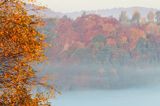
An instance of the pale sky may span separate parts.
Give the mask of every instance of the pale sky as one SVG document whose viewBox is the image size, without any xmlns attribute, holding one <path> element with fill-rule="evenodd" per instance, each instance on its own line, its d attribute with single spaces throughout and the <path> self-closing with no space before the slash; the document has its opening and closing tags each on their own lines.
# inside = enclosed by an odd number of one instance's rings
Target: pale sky
<svg viewBox="0 0 160 106">
<path fill-rule="evenodd" d="M 160 0 L 36 0 L 40 3 L 48 7 L 54 11 L 63 12 L 69 12 L 85 10 L 92 10 L 103 9 L 107 9 L 121 7 L 134 7 L 138 6 L 145 7 L 156 8 L 160 9 Z"/>
</svg>

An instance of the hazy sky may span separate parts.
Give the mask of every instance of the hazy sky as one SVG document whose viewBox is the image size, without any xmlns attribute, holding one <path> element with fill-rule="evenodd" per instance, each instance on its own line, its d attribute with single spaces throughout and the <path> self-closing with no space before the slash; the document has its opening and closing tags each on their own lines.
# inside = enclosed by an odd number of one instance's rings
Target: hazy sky
<svg viewBox="0 0 160 106">
<path fill-rule="evenodd" d="M 90 10 L 103 9 L 119 7 L 131 7 L 136 6 L 147 7 L 156 8 L 160 8 L 160 0 L 36 0 L 40 2 L 39 3 L 43 4 L 51 9 L 55 11 L 64 12 L 70 12 L 84 10 Z"/>
</svg>

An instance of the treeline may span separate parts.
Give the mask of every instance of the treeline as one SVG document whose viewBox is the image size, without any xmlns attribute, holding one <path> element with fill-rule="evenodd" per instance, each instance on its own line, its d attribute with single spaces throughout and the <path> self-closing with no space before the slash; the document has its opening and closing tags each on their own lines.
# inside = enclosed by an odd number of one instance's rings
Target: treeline
<svg viewBox="0 0 160 106">
<path fill-rule="evenodd" d="M 149 63 L 154 62 L 160 62 L 160 47 L 159 49 L 160 41 L 160 11 L 155 12 L 149 12 L 147 17 L 143 17 L 137 10 L 130 19 L 125 11 L 122 11 L 120 15 L 118 20 L 112 17 L 102 17 L 94 14 L 90 14 L 86 15 L 85 13 L 80 17 L 74 20 L 71 19 L 66 16 L 60 19 L 50 19 L 45 21 L 49 24 L 46 24 L 47 31 L 46 31 L 50 36 L 48 40 L 52 42 L 53 46 L 49 52 L 49 55 L 54 58 L 51 59 L 55 61 L 72 62 L 98 62 L 103 64 L 107 63 L 116 64 L 123 64 L 144 61 Z M 51 24 L 49 28 L 47 25 L 52 23 L 51 22 L 55 24 L 53 28 Z"/>
</svg>

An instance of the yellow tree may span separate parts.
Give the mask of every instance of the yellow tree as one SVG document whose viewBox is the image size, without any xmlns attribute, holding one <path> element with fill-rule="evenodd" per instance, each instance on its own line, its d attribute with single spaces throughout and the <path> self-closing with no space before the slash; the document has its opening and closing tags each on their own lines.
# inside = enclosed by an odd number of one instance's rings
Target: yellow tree
<svg viewBox="0 0 160 106">
<path fill-rule="evenodd" d="M 37 81 L 36 71 L 32 68 L 32 64 L 43 62 L 45 59 L 44 50 L 47 45 L 45 41 L 45 35 L 37 31 L 37 26 L 38 28 L 41 24 L 41 18 L 37 16 L 33 15 L 29 15 L 26 9 L 26 5 L 23 0 L 0 0 L 0 106 L 37 106 L 42 105 L 46 106 L 49 105 L 47 101 L 48 101 L 48 97 L 47 93 L 39 92 L 34 92 L 33 87 L 36 86 L 41 86 L 49 87 L 45 84 Z"/>
</svg>

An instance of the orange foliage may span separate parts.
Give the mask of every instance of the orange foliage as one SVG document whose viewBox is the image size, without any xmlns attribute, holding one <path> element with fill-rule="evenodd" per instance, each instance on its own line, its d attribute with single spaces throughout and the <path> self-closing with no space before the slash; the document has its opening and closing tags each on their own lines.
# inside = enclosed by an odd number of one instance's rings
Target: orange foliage
<svg viewBox="0 0 160 106">
<path fill-rule="evenodd" d="M 138 28 L 133 28 L 135 27 L 131 28 L 130 29 L 130 33 L 129 38 L 131 42 L 130 43 L 130 49 L 134 49 L 136 46 L 137 42 L 139 39 L 140 38 L 145 38 L 145 32 L 142 30 Z"/>
<path fill-rule="evenodd" d="M 0 99 L 0 105 L 3 106 L 32 106 L 45 105 L 43 106 L 49 105 L 47 102 L 48 97 L 49 96 L 42 93 L 36 93 L 32 94 L 33 90 L 33 86 L 41 85 L 43 86 L 46 84 L 40 84 L 36 79 L 36 73 L 31 64 L 33 63 L 37 63 L 41 62 L 45 60 L 44 50 L 47 45 L 44 41 L 46 36 L 40 33 L 35 29 L 40 25 L 41 25 L 41 19 L 38 17 L 33 15 L 29 15 L 25 9 L 25 3 L 21 0 L 1 0 L 0 3 L 0 63 L 1 61 L 0 68 L 0 84 L 1 90 Z"/>
<path fill-rule="evenodd" d="M 149 23 L 149 24 L 145 26 L 145 30 L 147 34 L 155 34 L 155 35 L 159 34 L 160 30 L 159 32 L 159 26 L 153 23 Z"/>
<path fill-rule="evenodd" d="M 108 38 L 110 39 L 107 39 L 107 44 L 111 46 L 116 46 L 116 40 L 112 38 Z"/>
<path fill-rule="evenodd" d="M 117 58 L 121 59 L 124 55 L 129 56 L 130 60 L 134 60 L 137 54 L 135 53 L 138 51 L 144 52 L 146 50 L 151 51 L 150 48 L 151 47 L 157 50 L 158 53 L 155 55 L 159 54 L 159 49 L 155 46 L 159 45 L 160 39 L 160 26 L 155 22 L 154 18 L 155 18 L 154 14 L 150 13 L 148 17 L 148 23 L 145 16 L 141 18 L 139 13 L 135 12 L 133 19 L 127 19 L 127 23 L 122 23 L 113 17 L 103 17 L 99 15 L 93 14 L 84 14 L 74 20 L 66 17 L 64 18 L 57 19 L 58 21 L 55 26 L 55 32 L 58 37 L 54 38 L 53 40 L 55 44 L 55 45 L 52 51 L 51 56 L 53 56 L 55 60 L 64 60 L 68 62 L 71 58 L 71 60 L 76 61 L 74 57 L 78 60 L 82 60 L 77 56 L 71 55 L 72 56 L 68 55 L 78 51 L 79 52 L 83 51 L 83 50 L 88 53 L 86 56 L 89 54 L 88 58 L 91 59 L 95 59 L 96 55 L 99 51 L 103 51 L 106 55 L 110 54 L 111 59 L 112 54 L 116 54 L 117 50 L 117 49 L 125 53 L 118 53 L 121 54 L 116 57 Z M 109 44 L 110 50 L 108 50 L 112 52 L 108 53 L 104 50 L 108 47 Z M 152 55 L 148 53 L 148 54 L 145 55 L 151 58 L 152 58 Z M 98 38 L 98 42 L 94 42 L 94 38 Z M 103 36 L 103 38 L 99 38 L 99 36 Z M 140 48 L 144 49 L 144 50 L 140 50 Z M 107 58 L 106 61 L 108 61 Z"/>
</svg>

